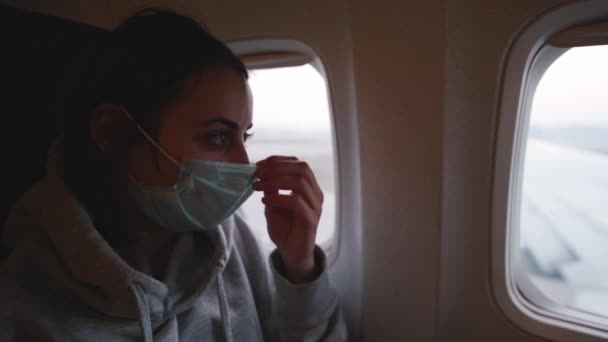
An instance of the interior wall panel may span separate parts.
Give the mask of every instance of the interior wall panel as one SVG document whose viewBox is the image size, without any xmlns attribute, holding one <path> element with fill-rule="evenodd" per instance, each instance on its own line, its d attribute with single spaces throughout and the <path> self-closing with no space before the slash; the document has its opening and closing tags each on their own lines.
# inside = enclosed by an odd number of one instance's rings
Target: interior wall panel
<svg viewBox="0 0 608 342">
<path fill-rule="evenodd" d="M 361 0 L 352 0 L 354 68 L 357 84 L 357 104 L 361 133 L 363 231 L 365 280 L 362 312 L 364 341 L 433 341 L 435 337 L 437 313 L 441 179 L 441 146 L 443 38 L 443 1 L 389 1 L 377 3 Z"/>
<path fill-rule="evenodd" d="M 496 105 L 501 63 L 508 49 L 509 43 L 528 22 L 557 1 L 546 0 L 501 2 L 497 1 L 465 0 L 447 2 L 446 13 L 446 46 L 445 67 L 443 165 L 442 255 L 441 261 L 440 324 L 440 341 L 541 341 L 510 322 L 494 301 L 490 281 L 490 226 L 492 158 L 496 119 Z"/>
</svg>

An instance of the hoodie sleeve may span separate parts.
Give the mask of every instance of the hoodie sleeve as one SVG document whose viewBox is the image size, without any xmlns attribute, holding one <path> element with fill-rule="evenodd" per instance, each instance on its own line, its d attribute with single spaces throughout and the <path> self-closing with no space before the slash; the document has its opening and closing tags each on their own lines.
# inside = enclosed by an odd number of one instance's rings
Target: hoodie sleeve
<svg viewBox="0 0 608 342">
<path fill-rule="evenodd" d="M 347 341 L 346 328 L 338 304 L 337 296 L 330 283 L 327 271 L 327 266 L 325 253 L 320 247 L 315 246 L 315 260 L 321 271 L 316 279 L 308 283 L 294 284 L 287 280 L 280 271 L 282 263 L 277 250 L 273 251 L 269 257 L 269 262 L 274 284 L 274 291 L 272 295 L 272 316 L 273 322 L 281 341 Z"/>
<path fill-rule="evenodd" d="M 347 341 L 347 329 L 340 310 L 335 290 L 331 286 L 328 273 L 325 253 L 319 246 L 315 247 L 315 259 L 320 271 L 318 277 L 311 282 L 299 284 L 292 284 L 280 273 L 282 262 L 276 249 L 266 260 L 258 241 L 243 219 L 235 214 L 235 223 L 237 227 L 237 231 L 235 243 L 241 254 L 246 268 L 256 303 L 256 307 L 262 328 L 265 341 L 280 342 Z"/>
</svg>

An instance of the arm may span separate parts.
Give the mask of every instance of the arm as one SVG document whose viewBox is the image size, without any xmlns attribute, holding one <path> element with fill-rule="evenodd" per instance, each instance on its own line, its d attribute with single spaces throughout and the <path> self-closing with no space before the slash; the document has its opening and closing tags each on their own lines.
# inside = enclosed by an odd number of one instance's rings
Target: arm
<svg viewBox="0 0 608 342">
<path fill-rule="evenodd" d="M 327 272 L 325 254 L 321 248 L 316 247 L 314 254 L 318 272 L 312 280 L 304 283 L 294 284 L 285 277 L 283 264 L 276 249 L 269 257 L 275 289 L 272 298 L 272 319 L 281 341 L 347 341 L 346 327 L 339 309 L 336 293 L 331 287 Z"/>
<path fill-rule="evenodd" d="M 329 282 L 325 254 L 315 243 L 316 232 L 322 211 L 323 194 L 313 173 L 307 163 L 301 161 L 294 157 L 273 156 L 257 163 L 257 176 L 259 181 L 254 184 L 254 190 L 265 193 L 262 201 L 265 205 L 265 213 L 270 237 L 277 247 L 270 257 L 270 265 L 274 291 L 272 295 L 272 319 L 282 341 L 339 341 L 346 340 L 346 329 L 338 307 L 336 294 L 331 288 Z"/>
<path fill-rule="evenodd" d="M 314 279 L 307 283 L 294 284 L 287 279 L 283 272 L 283 265 L 280 256 L 276 250 L 266 258 L 260 247 L 259 243 L 250 228 L 240 215 L 234 215 L 237 234 L 234 241 L 243 262 L 255 302 L 264 341 L 274 342 L 301 341 L 347 341 L 347 335 L 346 326 L 342 317 L 335 292 L 330 283 L 327 272 L 325 252 L 317 246 L 314 253 L 318 271 Z"/>
</svg>

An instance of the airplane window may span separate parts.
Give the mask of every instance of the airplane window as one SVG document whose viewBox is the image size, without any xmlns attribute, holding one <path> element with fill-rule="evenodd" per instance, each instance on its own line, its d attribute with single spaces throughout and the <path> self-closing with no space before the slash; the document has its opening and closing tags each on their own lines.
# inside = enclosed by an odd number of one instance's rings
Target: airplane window
<svg viewBox="0 0 608 342">
<path fill-rule="evenodd" d="M 252 92 L 254 105 L 253 112 L 253 136 L 246 144 L 251 162 L 259 161 L 271 155 L 280 155 L 295 156 L 309 164 L 315 175 L 324 193 L 323 211 L 317 233 L 317 244 L 326 248 L 331 241 L 335 231 L 336 203 L 336 191 L 334 177 L 334 149 L 329 105 L 325 79 L 312 65 L 306 64 L 301 66 L 251 70 L 249 82 Z M 243 206 L 242 211 L 247 221 L 258 237 L 264 249 L 269 252 L 274 247 L 267 232 L 261 193 L 255 193 Z"/>
<path fill-rule="evenodd" d="M 608 319 L 608 95 L 608 45 L 597 46 L 571 48 L 562 55 L 550 66 L 542 77 L 533 97 L 529 128 L 526 143 L 521 207 L 519 253 L 532 284 L 552 302 L 566 308 Z"/>
</svg>

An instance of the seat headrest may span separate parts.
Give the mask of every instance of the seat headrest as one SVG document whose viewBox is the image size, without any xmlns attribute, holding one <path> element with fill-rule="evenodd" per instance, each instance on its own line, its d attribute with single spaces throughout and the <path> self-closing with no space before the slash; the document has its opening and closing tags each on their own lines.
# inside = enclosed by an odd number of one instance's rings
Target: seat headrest
<svg viewBox="0 0 608 342">
<path fill-rule="evenodd" d="M 2 48 L 0 55 L 0 118 L 0 155 L 2 159 L 2 191 L 0 197 L 0 233 L 2 233 L 7 214 L 15 201 L 35 181 L 44 175 L 47 151 L 51 143 L 60 132 L 61 118 L 59 98 L 65 98 L 69 83 L 74 77 L 83 61 L 84 51 L 88 49 L 108 32 L 91 26 L 23 10 L 0 6 L 0 41 Z M 0 247 L 0 256 L 8 251 Z M 0 234 L 0 246 L 2 246 L 2 234 Z"/>
</svg>

